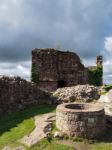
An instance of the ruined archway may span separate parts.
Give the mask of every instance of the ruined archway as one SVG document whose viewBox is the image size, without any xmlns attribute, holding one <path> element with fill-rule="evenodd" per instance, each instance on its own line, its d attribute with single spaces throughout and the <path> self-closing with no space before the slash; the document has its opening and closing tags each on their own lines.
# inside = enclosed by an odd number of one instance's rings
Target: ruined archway
<svg viewBox="0 0 112 150">
<path fill-rule="evenodd" d="M 57 83 L 57 88 L 67 87 L 65 86 L 67 86 L 67 82 L 64 80 L 58 80 Z"/>
</svg>

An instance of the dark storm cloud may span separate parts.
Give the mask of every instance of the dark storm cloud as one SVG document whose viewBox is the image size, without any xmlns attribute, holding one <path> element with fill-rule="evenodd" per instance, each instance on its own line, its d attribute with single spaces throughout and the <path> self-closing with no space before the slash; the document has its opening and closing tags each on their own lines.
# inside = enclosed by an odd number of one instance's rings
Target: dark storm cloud
<svg viewBox="0 0 112 150">
<path fill-rule="evenodd" d="M 95 59 L 96 55 L 100 54 L 104 54 L 105 49 L 104 48 L 104 44 L 105 38 L 112 35 L 112 0 L 9 0 L 1 0 L 0 3 L 0 62 L 2 63 L 4 62 L 9 63 L 9 71 L 11 65 L 16 62 L 21 64 L 21 61 L 29 62 L 31 58 L 31 49 L 36 47 L 40 48 L 47 47 L 55 47 L 60 44 L 61 49 L 64 50 L 70 49 L 69 50 L 77 52 L 81 57 L 91 64 Z M 18 68 L 21 70 L 21 67 Z"/>
<path fill-rule="evenodd" d="M 110 9 L 112 8 L 112 1 L 110 0 L 104 1 L 106 0 L 90 0 L 60 0 L 20 0 L 21 1 L 13 0 L 5 0 L 0 2 L 1 4 L 0 10 L 2 14 L 0 16 L 0 28 L 1 32 L 0 39 L 0 59 L 3 60 L 20 60 L 26 59 L 26 60 L 30 58 L 30 53 L 32 48 L 37 47 L 53 47 L 57 44 L 61 46 L 63 50 L 64 49 L 70 49 L 79 53 L 82 57 L 86 58 L 89 57 L 93 57 L 100 53 L 101 53 L 104 38 L 107 33 L 108 22 L 112 24 L 110 21 L 111 15 Z"/>
</svg>

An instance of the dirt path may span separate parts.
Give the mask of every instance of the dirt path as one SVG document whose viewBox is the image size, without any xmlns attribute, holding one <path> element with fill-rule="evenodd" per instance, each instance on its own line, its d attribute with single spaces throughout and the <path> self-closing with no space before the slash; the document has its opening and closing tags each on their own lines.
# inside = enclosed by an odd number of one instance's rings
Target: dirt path
<svg viewBox="0 0 112 150">
<path fill-rule="evenodd" d="M 49 113 L 47 114 L 46 114 L 39 116 L 34 117 L 35 121 L 35 128 L 30 134 L 25 136 L 21 139 L 19 141 L 20 143 L 24 144 L 29 147 L 30 147 L 34 145 L 39 141 L 45 137 L 46 137 L 46 133 L 50 131 L 51 131 L 51 125 L 54 120 L 55 122 L 55 113 Z M 70 140 L 61 140 L 56 142 L 59 144 L 63 144 L 69 146 L 71 146 L 75 148 L 75 150 L 90 150 L 90 148 L 88 144 L 81 143 L 77 142 L 73 142 Z"/>
<path fill-rule="evenodd" d="M 69 146 L 71 146 L 75 148 L 75 150 L 90 150 L 90 146 L 87 144 L 75 142 L 73 142 L 69 140 L 61 140 L 56 142 L 59 144 L 63 144 Z"/>
<path fill-rule="evenodd" d="M 49 114 L 40 115 L 42 116 L 37 116 L 33 119 L 35 119 L 35 128 L 30 134 L 25 136 L 21 139 L 20 138 L 19 142 L 28 146 L 29 147 L 33 146 L 35 144 L 43 138 L 46 137 L 46 133 L 50 131 L 48 130 L 51 130 L 51 125 L 52 123 L 55 119 L 55 113 L 47 113 Z"/>
</svg>

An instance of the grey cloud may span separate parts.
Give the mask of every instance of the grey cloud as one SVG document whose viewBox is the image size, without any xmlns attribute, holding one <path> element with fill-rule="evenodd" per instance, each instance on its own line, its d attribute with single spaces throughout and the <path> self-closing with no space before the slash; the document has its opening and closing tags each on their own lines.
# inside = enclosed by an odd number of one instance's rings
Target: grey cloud
<svg viewBox="0 0 112 150">
<path fill-rule="evenodd" d="M 105 37 L 112 35 L 112 28 L 111 30 L 112 22 L 112 1 L 110 0 L 69 0 L 18 0 L 2 0 L 0 3 L 0 58 L 0 62 L 14 62 L 27 61 L 31 60 L 31 49 L 36 47 L 40 48 L 47 47 L 53 47 L 60 44 L 62 50 L 69 50 L 77 52 L 82 58 L 89 62 L 94 62 L 96 58 L 96 55 L 100 54 L 104 54 L 105 58 L 104 49 L 104 41 Z"/>
<path fill-rule="evenodd" d="M 112 82 L 112 76 L 104 76 L 104 84 L 111 84 Z"/>
<path fill-rule="evenodd" d="M 83 58 L 90 57 L 94 57 L 98 53 L 100 53 L 103 40 L 105 34 L 106 24 L 105 20 L 110 16 L 109 11 L 111 7 L 112 3 L 110 0 L 105 1 L 99 0 L 100 1 L 95 0 L 90 2 L 87 0 L 75 0 L 77 1 L 71 0 L 70 1 L 64 0 L 45 0 L 47 1 L 41 0 L 32 0 L 34 1 L 28 0 L 20 0 L 17 6 L 12 3 L 12 6 L 7 0 L 3 2 L 12 7 L 8 9 L 5 13 L 10 19 L 7 23 L 6 19 L 2 27 L 2 31 L 6 30 L 5 35 L 1 35 L 2 41 L 1 46 L 8 47 L 12 47 L 8 51 L 13 54 L 10 56 L 9 54 L 9 59 L 14 56 L 20 59 L 22 58 L 29 59 L 30 55 L 30 52 L 33 47 L 54 47 L 55 44 L 58 43 L 62 46 L 63 49 L 67 49 L 76 50 Z M 7 57 L 7 49 L 1 52 Z M 4 18 L 6 16 L 0 16 Z M 17 10 L 14 8 L 17 7 Z M 14 16 L 15 22 L 13 19 Z"/>
<path fill-rule="evenodd" d="M 28 80 L 30 80 L 30 74 L 31 62 L 29 61 L 24 61 L 22 62 L 23 61 L 15 63 L 14 62 L 2 63 L 0 63 L 0 75 L 7 75 L 16 76 L 20 76 Z"/>
</svg>

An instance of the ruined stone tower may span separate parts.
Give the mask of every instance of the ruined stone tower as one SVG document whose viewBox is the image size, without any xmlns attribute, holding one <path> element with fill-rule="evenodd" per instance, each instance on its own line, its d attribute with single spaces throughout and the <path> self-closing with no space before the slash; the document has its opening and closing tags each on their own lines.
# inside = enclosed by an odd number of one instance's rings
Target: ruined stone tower
<svg viewBox="0 0 112 150">
<path fill-rule="evenodd" d="M 102 71 L 101 78 L 100 85 L 103 85 L 103 57 L 101 56 L 97 56 L 97 63 L 96 61 L 97 67 L 99 67 L 97 66 L 101 67 Z"/>
<path fill-rule="evenodd" d="M 99 65 L 103 66 L 102 65 L 103 61 L 103 57 L 101 56 L 97 56 L 96 64 Z"/>
<path fill-rule="evenodd" d="M 65 52 L 53 49 L 49 49 L 49 48 L 47 49 L 36 49 L 32 50 L 32 66 L 36 67 L 35 68 L 35 75 L 38 76 L 38 84 L 42 89 L 53 90 L 57 89 L 58 87 L 71 86 L 79 84 L 87 84 L 88 82 L 87 69 L 81 62 L 79 57 L 76 53 L 70 52 Z"/>
<path fill-rule="evenodd" d="M 80 84 L 89 84 L 88 73 L 89 68 L 85 67 L 81 62 L 80 58 L 79 57 L 76 53 L 67 51 L 61 51 L 54 49 L 49 48 L 43 49 L 38 49 L 36 48 L 32 50 L 32 82 L 37 83 L 39 87 L 40 88 L 48 91 L 52 91 L 57 89 L 58 88 L 63 87 L 72 86 Z M 97 64 L 102 64 L 102 58 L 103 57 L 99 56 L 97 58 Z"/>
</svg>

